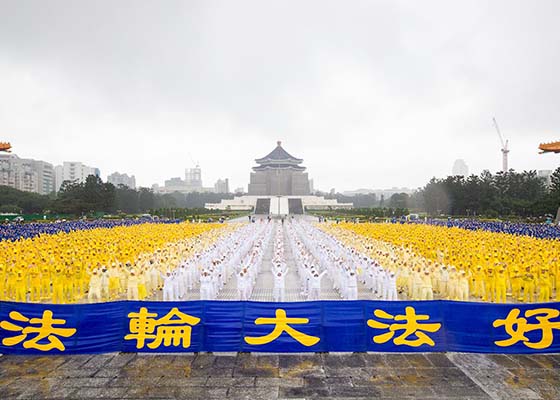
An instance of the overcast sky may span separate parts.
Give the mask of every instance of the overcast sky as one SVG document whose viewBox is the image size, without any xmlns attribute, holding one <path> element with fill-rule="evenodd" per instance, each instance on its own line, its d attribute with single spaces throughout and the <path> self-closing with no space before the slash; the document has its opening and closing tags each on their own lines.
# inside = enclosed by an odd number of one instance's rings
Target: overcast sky
<svg viewBox="0 0 560 400">
<path fill-rule="evenodd" d="M 510 140 L 510 167 L 517 169 L 554 169 L 560 165 L 560 155 L 538 155 L 538 143 L 560 139 L 560 1 L 425 1 L 118 1 L 0 0 L 0 141 L 10 141 L 17 156 L 53 162 L 78 161 L 100 168 L 103 178 L 115 171 L 135 174 L 139 185 L 150 186 L 175 176 L 184 176 L 184 169 L 200 162 L 205 186 L 212 186 L 217 178 L 230 177 L 230 188 L 247 185 L 253 161 L 271 151 L 279 139 L 289 153 L 302 159 L 318 189 L 421 187 L 433 176 L 444 177 L 450 173 L 454 159 L 463 158 L 473 173 L 501 168 L 500 142 L 491 121 L 495 115 L 504 136 Z"/>
</svg>

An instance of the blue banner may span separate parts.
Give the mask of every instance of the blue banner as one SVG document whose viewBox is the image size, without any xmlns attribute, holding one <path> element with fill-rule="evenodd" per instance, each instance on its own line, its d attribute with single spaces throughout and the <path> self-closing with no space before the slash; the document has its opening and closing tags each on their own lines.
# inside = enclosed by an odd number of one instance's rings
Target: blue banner
<svg viewBox="0 0 560 400">
<path fill-rule="evenodd" d="M 560 303 L 522 304 L 499 304 L 445 301 L 325 301 L 278 303 L 217 301 L 156 302 L 121 301 L 95 304 L 61 305 L 0 302 L 0 354 L 39 354 L 128 352 L 424 352 L 545 353 L 560 353 Z"/>
</svg>

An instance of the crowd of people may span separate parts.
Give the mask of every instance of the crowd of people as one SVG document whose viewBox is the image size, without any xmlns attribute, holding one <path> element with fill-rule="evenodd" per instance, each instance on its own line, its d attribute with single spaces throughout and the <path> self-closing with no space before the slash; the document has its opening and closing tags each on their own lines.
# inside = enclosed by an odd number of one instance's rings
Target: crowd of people
<svg viewBox="0 0 560 400">
<path fill-rule="evenodd" d="M 353 246 L 351 242 L 346 242 L 328 232 L 313 225 L 303 221 L 293 223 L 289 230 L 289 236 L 292 240 L 292 248 L 296 249 L 295 254 L 298 266 L 298 270 L 303 282 L 304 293 L 309 292 L 309 299 L 314 300 L 319 299 L 322 277 L 328 274 L 332 281 L 334 288 L 344 300 L 358 300 L 358 283 L 360 282 L 370 291 L 373 298 L 384 300 L 398 300 L 397 287 L 398 272 L 383 268 L 376 258 L 361 252 Z"/>
<path fill-rule="evenodd" d="M 222 224 L 160 224 L 144 223 L 142 224 L 62 232 L 14 241 L 5 240 L 0 242 L 0 300 L 62 303 L 116 300 L 127 296 L 131 298 L 146 298 L 152 290 L 161 286 L 159 272 L 174 267 L 180 258 L 202 251 L 233 227 Z"/>
<path fill-rule="evenodd" d="M 536 224 L 513 222 L 487 221 L 483 221 L 472 219 L 453 219 L 447 220 L 429 219 L 425 221 L 421 220 L 409 221 L 414 224 L 425 224 L 450 228 L 455 227 L 463 229 L 475 231 L 482 230 L 497 233 L 504 233 L 514 235 L 520 235 L 533 237 L 543 239 L 560 239 L 560 226 L 549 224 Z"/>
<path fill-rule="evenodd" d="M 116 219 L 114 220 L 102 219 L 87 221 L 89 220 L 66 221 L 44 222 L 22 223 L 7 223 L 0 225 L 0 241 L 14 241 L 22 239 L 30 239 L 40 235 L 50 235 L 60 233 L 68 233 L 81 230 L 89 230 L 101 228 L 105 228 L 109 229 L 121 226 L 130 226 L 148 223 L 171 224 L 175 224 L 180 222 L 180 220 L 170 219 L 163 219 L 153 220 L 149 218 L 139 218 L 137 219 Z"/>
<path fill-rule="evenodd" d="M 307 300 L 320 300 L 326 275 L 334 290 L 345 300 L 357 300 L 360 284 L 370 292 L 364 297 L 383 300 L 421 300 L 446 299 L 463 301 L 514 302 L 537 302 L 560 301 L 560 241 L 482 229 L 439 226 L 435 224 L 328 224 L 313 224 L 301 219 L 289 219 L 287 223 L 268 219 L 241 225 L 230 224 L 152 223 L 123 220 L 100 225 L 83 222 L 60 226 L 52 233 L 38 226 L 26 228 L 30 237 L 0 241 L 0 301 L 67 303 L 108 301 L 121 299 L 178 301 L 190 299 L 214 300 L 229 280 L 233 279 L 239 300 L 250 300 L 260 271 L 271 269 L 273 282 L 273 301 L 285 301 L 288 272 L 288 255 L 293 257 L 293 267 L 298 277 L 301 294 Z M 263 256 L 271 247 L 272 263 L 263 266 Z"/>
<path fill-rule="evenodd" d="M 238 229 L 233 230 L 207 246 L 203 251 L 192 253 L 185 253 L 176 259 L 176 263 L 160 273 L 163 281 L 163 301 L 175 301 L 186 300 L 188 292 L 198 287 L 199 295 L 194 298 L 202 300 L 214 300 L 233 274 L 237 275 L 239 294 L 240 298 L 247 300 L 254 284 L 263 253 L 263 249 L 270 235 L 269 230 L 265 224 L 250 224 Z"/>
<path fill-rule="evenodd" d="M 546 302 L 560 299 L 560 241 L 484 231 L 475 231 L 426 225 L 392 224 L 340 224 L 321 227 L 349 246 L 373 258 L 385 268 L 398 274 L 397 285 L 400 291 L 410 299 L 419 300 L 429 300 L 436 298 L 467 301 L 472 300 L 502 303 L 507 302 Z"/>
</svg>

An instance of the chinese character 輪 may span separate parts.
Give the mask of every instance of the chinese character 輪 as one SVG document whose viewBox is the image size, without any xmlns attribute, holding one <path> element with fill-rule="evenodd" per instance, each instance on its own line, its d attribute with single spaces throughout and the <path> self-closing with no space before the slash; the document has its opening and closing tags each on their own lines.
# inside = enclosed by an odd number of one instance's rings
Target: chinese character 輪
<svg viewBox="0 0 560 400">
<path fill-rule="evenodd" d="M 125 340 L 137 340 L 136 349 L 144 348 L 146 344 L 146 339 L 154 339 L 146 345 L 151 349 L 155 349 L 162 345 L 166 347 L 172 346 L 176 347 L 180 345 L 184 348 L 190 347 L 192 327 L 196 325 L 200 322 L 200 318 L 195 317 L 181 312 L 176 307 L 171 309 L 166 315 L 158 319 L 158 313 L 149 313 L 146 307 L 141 307 L 138 313 L 134 312 L 127 314 L 130 319 L 129 328 L 131 333 L 125 336 Z"/>
</svg>

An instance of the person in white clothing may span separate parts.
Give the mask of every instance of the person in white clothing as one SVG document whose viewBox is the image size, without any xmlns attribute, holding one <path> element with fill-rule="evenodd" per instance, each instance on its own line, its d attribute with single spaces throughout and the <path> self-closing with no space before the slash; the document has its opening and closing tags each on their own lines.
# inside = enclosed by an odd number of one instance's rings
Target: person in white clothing
<svg viewBox="0 0 560 400">
<path fill-rule="evenodd" d="M 357 300 L 358 298 L 357 279 L 356 274 L 354 271 L 350 271 L 347 276 L 346 285 L 347 285 L 346 290 L 347 288 L 347 300 Z"/>
<path fill-rule="evenodd" d="M 322 277 L 328 272 L 326 270 L 319 274 L 316 270 L 311 273 L 312 274 L 310 278 L 310 285 L 309 300 L 319 300 L 320 296 L 321 288 L 321 281 Z"/>
<path fill-rule="evenodd" d="M 289 268 L 283 273 L 281 270 L 277 270 L 276 274 L 274 277 L 274 287 L 273 291 L 274 301 L 277 302 L 284 302 L 285 300 L 285 276 L 288 272 Z"/>
<path fill-rule="evenodd" d="M 248 300 L 246 296 L 247 294 L 246 285 L 247 287 L 248 281 L 247 283 L 247 278 L 243 271 L 242 271 L 238 274 L 237 279 L 237 284 L 238 296 L 240 300 Z"/>
<path fill-rule="evenodd" d="M 173 301 L 174 299 L 174 278 L 171 273 L 170 271 L 167 271 L 165 275 L 161 274 L 160 274 L 163 281 L 163 301 Z"/>
<path fill-rule="evenodd" d="M 397 289 L 397 275 L 394 271 L 389 271 L 385 279 L 384 292 L 383 299 L 389 301 L 394 301 L 398 300 Z"/>
<path fill-rule="evenodd" d="M 203 300 L 212 300 L 213 293 L 212 282 L 212 278 L 209 273 L 209 272 L 205 270 L 202 274 L 200 278 L 200 299 Z"/>
</svg>

